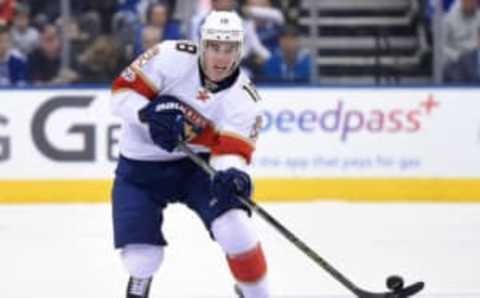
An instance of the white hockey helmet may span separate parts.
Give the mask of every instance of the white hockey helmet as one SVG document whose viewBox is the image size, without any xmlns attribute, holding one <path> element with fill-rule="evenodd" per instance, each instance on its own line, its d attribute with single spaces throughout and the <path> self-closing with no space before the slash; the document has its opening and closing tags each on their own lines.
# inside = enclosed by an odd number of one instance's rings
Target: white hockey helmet
<svg viewBox="0 0 480 298">
<path fill-rule="evenodd" d="M 242 20 L 236 12 L 232 11 L 211 11 L 207 17 L 201 29 L 200 40 L 200 50 L 202 60 L 203 58 L 203 53 L 205 49 L 206 42 L 211 41 L 216 41 L 237 42 L 239 51 L 237 59 L 234 64 L 235 67 L 239 65 L 242 54 L 244 38 L 244 30 Z"/>
</svg>

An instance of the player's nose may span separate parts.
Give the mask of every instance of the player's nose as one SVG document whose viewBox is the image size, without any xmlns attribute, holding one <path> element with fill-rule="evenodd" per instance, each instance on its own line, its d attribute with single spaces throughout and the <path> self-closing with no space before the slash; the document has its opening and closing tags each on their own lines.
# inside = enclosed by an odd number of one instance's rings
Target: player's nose
<svg viewBox="0 0 480 298">
<path fill-rule="evenodd" d="M 231 55 L 230 55 L 227 53 L 220 53 L 222 52 L 218 53 L 217 57 L 217 61 L 223 64 L 228 64 L 228 63 L 231 59 Z"/>
</svg>

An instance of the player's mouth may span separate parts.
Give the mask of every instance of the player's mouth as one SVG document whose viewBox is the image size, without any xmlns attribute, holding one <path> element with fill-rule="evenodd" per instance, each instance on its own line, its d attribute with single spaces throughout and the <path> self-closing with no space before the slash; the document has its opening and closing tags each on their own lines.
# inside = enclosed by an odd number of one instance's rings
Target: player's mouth
<svg viewBox="0 0 480 298">
<path fill-rule="evenodd" d="M 215 71 L 220 73 L 226 71 L 227 69 L 227 67 L 225 66 L 214 66 L 214 69 Z"/>
</svg>

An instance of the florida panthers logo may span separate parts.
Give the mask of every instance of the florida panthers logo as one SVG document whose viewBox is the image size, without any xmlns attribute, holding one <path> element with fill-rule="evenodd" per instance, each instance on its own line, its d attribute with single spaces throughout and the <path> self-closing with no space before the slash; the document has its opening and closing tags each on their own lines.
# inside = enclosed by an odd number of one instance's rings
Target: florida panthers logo
<svg viewBox="0 0 480 298">
<path fill-rule="evenodd" d="M 210 94 L 208 90 L 204 89 L 200 89 L 198 92 L 197 97 L 195 97 L 199 100 L 203 102 L 207 101 L 210 97 Z"/>
</svg>

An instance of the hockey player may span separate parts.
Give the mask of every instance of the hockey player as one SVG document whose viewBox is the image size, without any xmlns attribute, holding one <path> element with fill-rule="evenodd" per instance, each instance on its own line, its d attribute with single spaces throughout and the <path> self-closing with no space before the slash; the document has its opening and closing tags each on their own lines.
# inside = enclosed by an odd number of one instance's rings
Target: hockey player
<svg viewBox="0 0 480 298">
<path fill-rule="evenodd" d="M 213 11 L 207 18 L 202 29 L 200 44 L 196 45 L 185 41 L 166 41 L 153 47 L 136 59 L 114 82 L 112 88 L 112 112 L 123 119 L 119 159 L 112 194 L 114 234 L 115 247 L 120 249 L 123 262 L 130 275 L 127 290 L 127 298 L 147 297 L 153 276 L 162 263 L 166 241 L 162 232 L 163 210 L 169 203 L 178 202 L 185 204 L 199 216 L 212 237 L 223 249 L 227 263 L 240 291 L 245 298 L 260 298 L 269 297 L 267 282 L 267 267 L 261 244 L 250 219 L 250 211 L 236 199 L 237 195 L 250 199 L 252 188 L 251 179 L 245 171 L 251 159 L 260 119 L 256 104 L 259 98 L 252 84 L 239 69 L 243 39 L 242 21 L 236 13 Z M 180 141 L 185 141 L 198 154 L 218 171 L 212 179 L 182 153 L 174 150 Z"/>
</svg>

